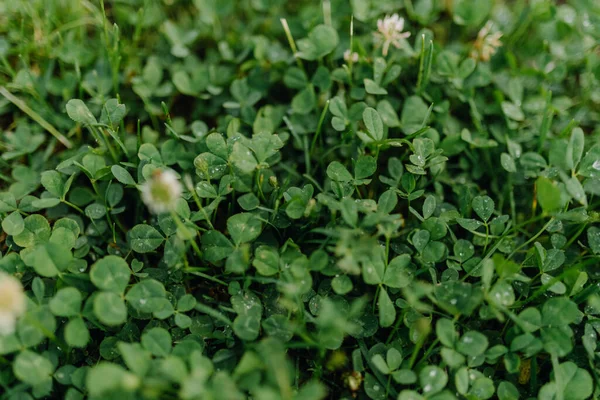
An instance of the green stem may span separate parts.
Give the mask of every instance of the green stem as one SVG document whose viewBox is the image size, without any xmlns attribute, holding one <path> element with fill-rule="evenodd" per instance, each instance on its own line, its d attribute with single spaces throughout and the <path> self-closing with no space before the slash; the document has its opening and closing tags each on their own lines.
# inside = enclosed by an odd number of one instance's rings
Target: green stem
<svg viewBox="0 0 600 400">
<path fill-rule="evenodd" d="M 227 317 L 223 314 L 219 312 L 208 306 L 198 302 L 195 307 L 196 310 L 206 314 L 213 317 L 213 318 L 217 319 L 230 326 L 232 326 L 233 322 Z"/>
<path fill-rule="evenodd" d="M 214 282 L 224 286 L 228 286 L 229 285 L 225 282 L 219 279 L 199 271 L 197 268 L 192 267 L 184 268 L 184 272 L 192 274 L 203 278 Z"/>
<path fill-rule="evenodd" d="M 84 214 L 84 212 L 81 208 L 70 202 L 66 200 L 62 200 L 63 203 L 73 208 L 79 212 L 83 214 Z"/>
<path fill-rule="evenodd" d="M 507 260 L 511 259 L 515 254 L 523 248 L 527 246 L 537 239 L 550 225 L 554 220 L 553 216 L 534 236 L 511 252 L 508 256 Z"/>
<path fill-rule="evenodd" d="M 283 27 L 285 33 L 288 40 L 288 42 L 293 53 L 299 68 L 303 70 L 302 71 L 306 72 L 304 68 L 304 66 L 301 60 L 297 55 L 298 51 L 295 42 L 288 24 L 286 19 L 281 17 L 280 21 Z"/>
<path fill-rule="evenodd" d="M 322 129 L 323 123 L 329 107 L 330 100 L 327 100 L 327 101 L 321 114 L 315 134 L 312 141 L 310 150 L 310 154 L 312 157 L 316 143 L 316 142 L 320 135 Z"/>
</svg>

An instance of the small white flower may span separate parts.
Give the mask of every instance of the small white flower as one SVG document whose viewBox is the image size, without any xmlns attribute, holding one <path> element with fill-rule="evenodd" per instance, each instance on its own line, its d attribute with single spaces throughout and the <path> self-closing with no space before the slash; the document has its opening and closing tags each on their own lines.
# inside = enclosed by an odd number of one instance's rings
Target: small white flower
<svg viewBox="0 0 600 400">
<path fill-rule="evenodd" d="M 175 172 L 171 170 L 155 170 L 151 178 L 144 183 L 141 188 L 141 195 L 143 201 L 152 213 L 157 214 L 165 213 L 174 209 L 176 201 L 181 197 L 183 188 Z"/>
<path fill-rule="evenodd" d="M 403 32 L 404 26 L 404 18 L 399 17 L 397 13 L 391 16 L 387 16 L 383 19 L 379 19 L 377 25 L 379 31 L 374 33 L 375 39 L 377 44 L 382 46 L 382 54 L 387 57 L 390 45 L 400 48 L 402 41 L 410 36 L 410 32 Z"/>
<path fill-rule="evenodd" d="M 7 274 L 0 272 L 0 335 L 5 335 L 12 334 L 15 329 L 17 319 L 26 312 L 26 297 L 24 293 L 23 288 L 19 280 Z"/>
<path fill-rule="evenodd" d="M 354 63 L 358 62 L 359 58 L 359 54 L 356 52 L 351 52 L 349 49 L 345 51 L 343 57 L 346 62 L 349 63 L 351 62 Z"/>
<path fill-rule="evenodd" d="M 475 42 L 471 53 L 471 57 L 485 62 L 489 61 L 492 55 L 496 53 L 497 49 L 502 46 L 501 38 L 503 34 L 499 31 L 492 33 L 493 23 L 492 21 L 488 21 L 485 26 L 481 29 Z"/>
</svg>

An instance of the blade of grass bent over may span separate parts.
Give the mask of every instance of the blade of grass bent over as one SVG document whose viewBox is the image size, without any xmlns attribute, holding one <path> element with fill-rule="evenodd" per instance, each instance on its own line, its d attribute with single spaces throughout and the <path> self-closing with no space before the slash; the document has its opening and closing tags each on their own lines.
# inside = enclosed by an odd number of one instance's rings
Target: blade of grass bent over
<svg viewBox="0 0 600 400">
<path fill-rule="evenodd" d="M 64 145 L 64 146 L 68 148 L 72 148 L 72 143 L 62 134 L 53 126 L 48 122 L 40 115 L 32 109 L 22 100 L 15 96 L 7 90 L 4 86 L 0 86 L 0 93 L 8 100 L 20 109 L 25 113 L 32 119 L 45 129 Z"/>
</svg>

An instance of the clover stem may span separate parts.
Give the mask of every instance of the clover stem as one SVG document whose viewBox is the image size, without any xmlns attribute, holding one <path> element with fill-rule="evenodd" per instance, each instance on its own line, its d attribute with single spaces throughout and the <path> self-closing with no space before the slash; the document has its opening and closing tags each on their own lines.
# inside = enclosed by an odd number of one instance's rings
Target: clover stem
<svg viewBox="0 0 600 400">
<path fill-rule="evenodd" d="M 304 68 L 304 66 L 301 60 L 297 55 L 298 51 L 295 42 L 288 24 L 286 19 L 281 17 L 280 21 L 282 25 L 290 46 L 299 68 L 304 72 L 306 72 Z"/>
<path fill-rule="evenodd" d="M 66 200 L 62 200 L 62 202 L 68 206 L 72 207 L 73 208 L 79 212 L 83 214 L 84 214 L 84 212 L 81 208 L 70 202 Z"/>
<path fill-rule="evenodd" d="M 201 277 L 219 284 L 227 287 L 228 285 L 227 283 L 219 279 L 204 273 L 197 270 L 197 268 L 192 267 L 188 267 L 183 270 L 187 273 L 188 273 Z"/>
<path fill-rule="evenodd" d="M 514 250 L 508 255 L 507 260 L 511 259 L 518 251 L 527 246 L 537 239 L 550 225 L 550 224 L 554 222 L 554 217 L 552 217 L 536 234 L 527 241 L 518 247 Z"/>
<path fill-rule="evenodd" d="M 485 238 L 484 253 L 486 253 L 488 244 L 489 236 L 489 225 L 486 221 L 484 224 L 486 232 Z"/>
<path fill-rule="evenodd" d="M 317 129 L 313 138 L 310 149 L 310 157 L 313 154 L 317 139 L 319 138 L 322 129 L 323 123 L 329 107 L 330 100 L 327 100 L 321 114 L 317 127 Z"/>
</svg>

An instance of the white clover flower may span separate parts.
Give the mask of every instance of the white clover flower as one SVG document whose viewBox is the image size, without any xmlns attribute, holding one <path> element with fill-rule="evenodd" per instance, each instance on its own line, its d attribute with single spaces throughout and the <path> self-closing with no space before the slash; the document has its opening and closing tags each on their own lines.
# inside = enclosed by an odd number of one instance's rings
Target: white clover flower
<svg viewBox="0 0 600 400">
<path fill-rule="evenodd" d="M 7 274 L 0 272 L 0 335 L 8 335 L 13 333 L 15 329 L 17 320 L 21 315 L 25 313 L 26 307 L 26 297 L 24 293 L 23 288 L 19 280 Z"/>
<path fill-rule="evenodd" d="M 343 57 L 346 62 L 349 63 L 351 62 L 354 63 L 358 62 L 359 58 L 359 54 L 356 52 L 352 52 L 349 49 L 345 51 Z"/>
<path fill-rule="evenodd" d="M 479 32 L 471 53 L 471 57 L 485 62 L 489 61 L 492 55 L 496 53 L 497 49 L 502 46 L 501 38 L 503 34 L 499 31 L 492 33 L 493 23 L 492 21 L 488 21 L 484 27 Z"/>
<path fill-rule="evenodd" d="M 146 181 L 141 188 L 141 196 L 143 201 L 151 212 L 155 214 L 161 214 L 173 210 L 176 202 L 181 196 L 183 188 L 175 172 L 171 170 L 166 170 L 162 171 L 157 169 L 153 173 L 152 178 Z"/>
<path fill-rule="evenodd" d="M 374 33 L 375 39 L 378 46 L 382 46 L 382 54 L 387 57 L 390 45 L 400 48 L 402 41 L 410 36 L 410 32 L 403 32 L 404 26 L 404 18 L 399 17 L 397 13 L 391 16 L 387 16 L 383 19 L 379 19 L 377 25 L 379 31 Z"/>
</svg>

